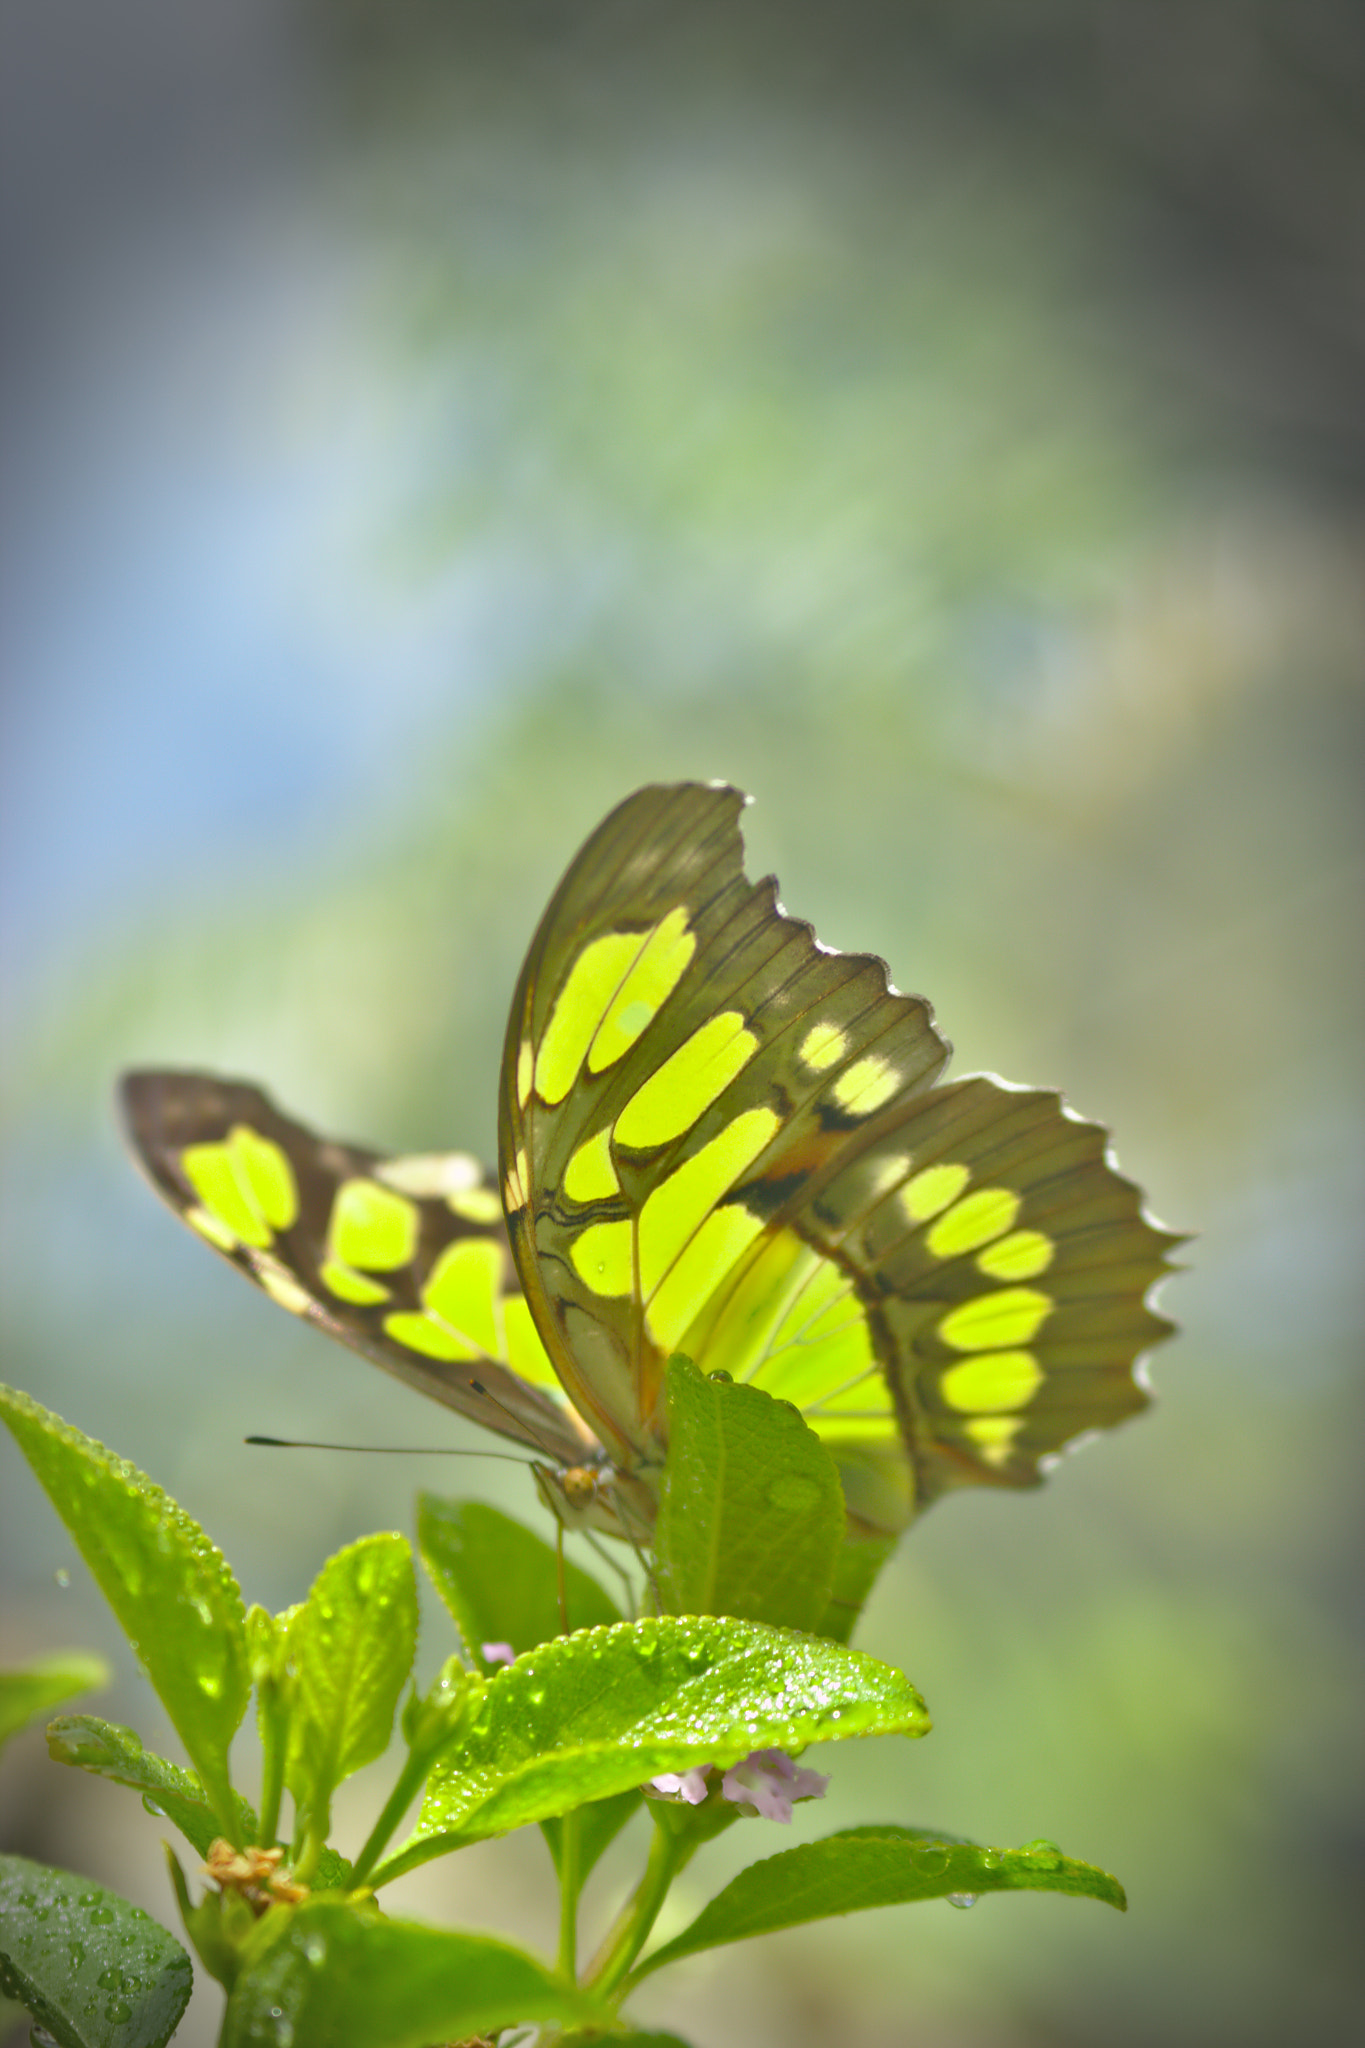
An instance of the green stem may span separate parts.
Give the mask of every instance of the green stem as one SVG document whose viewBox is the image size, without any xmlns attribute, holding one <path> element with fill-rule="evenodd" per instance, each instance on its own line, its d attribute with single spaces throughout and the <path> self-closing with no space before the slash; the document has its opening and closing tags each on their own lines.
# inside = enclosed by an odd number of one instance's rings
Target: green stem
<svg viewBox="0 0 1365 2048">
<path fill-rule="evenodd" d="M 430 1749 L 410 1752 L 391 1793 L 355 1863 L 351 1880 L 356 1886 L 365 1882 L 409 1806 L 420 1790 L 431 1768 L 432 1756 Z"/>
<path fill-rule="evenodd" d="M 257 1838 L 258 1845 L 269 1846 L 274 1843 L 278 1831 L 283 1793 L 287 1729 L 287 1718 L 281 1714 L 268 1711 L 262 1717 L 263 1772 Z"/>
<path fill-rule="evenodd" d="M 607 1999 L 621 1985 L 649 1934 L 673 1880 L 695 1846 L 657 1819 L 647 1865 L 640 1884 L 605 1943 L 586 1981 L 586 1987 Z"/>
<path fill-rule="evenodd" d="M 561 1973 L 569 1982 L 576 1982 L 577 1962 L 577 1909 L 581 1884 L 581 1810 L 576 1810 L 564 1816 L 560 1824 L 560 1920 L 558 1966 Z"/>
</svg>

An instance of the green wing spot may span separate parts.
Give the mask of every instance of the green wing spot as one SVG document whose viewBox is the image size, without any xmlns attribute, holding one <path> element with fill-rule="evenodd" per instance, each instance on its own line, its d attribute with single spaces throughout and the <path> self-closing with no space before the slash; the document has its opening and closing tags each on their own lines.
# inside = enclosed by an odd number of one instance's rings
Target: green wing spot
<svg viewBox="0 0 1365 2048">
<path fill-rule="evenodd" d="M 760 1045 L 757 1037 L 746 1029 L 742 1012 L 722 1011 L 706 1020 L 637 1090 L 620 1114 L 613 1133 L 617 1144 L 636 1150 L 655 1149 L 688 1131 L 747 1065 Z"/>
<path fill-rule="evenodd" d="M 407 1311 L 397 1311 L 384 1318 L 383 1327 L 386 1334 L 405 1348 L 442 1360 L 474 1360 L 481 1354 L 451 1330 L 431 1317 Z"/>
<path fill-rule="evenodd" d="M 574 1084 L 597 1030 L 648 942 L 649 934 L 612 932 L 591 941 L 578 956 L 558 996 L 537 1053 L 534 1072 L 534 1087 L 541 1100 L 551 1107 L 563 1101 Z"/>
<path fill-rule="evenodd" d="M 560 1393 L 560 1384 L 524 1297 L 519 1294 L 503 1298 L 502 1311 L 506 1345 L 506 1362 L 519 1376 L 535 1384 L 549 1387 Z"/>
<path fill-rule="evenodd" d="M 225 1143 L 207 1143 L 186 1148 L 180 1156 L 181 1168 L 211 1216 L 231 1232 L 238 1243 L 262 1250 L 271 1244 L 274 1235 L 245 1176 L 238 1151 Z"/>
<path fill-rule="evenodd" d="M 648 1300 L 709 1214 L 761 1153 L 779 1128 L 780 1118 L 769 1108 L 744 1111 L 651 1191 L 644 1203 L 639 1222 L 641 1290 Z M 712 1287 L 720 1283 L 720 1271 L 713 1276 Z"/>
<path fill-rule="evenodd" d="M 1054 1241 L 1042 1232 L 1027 1229 L 1015 1232 L 980 1252 L 976 1260 L 978 1270 L 990 1277 L 1002 1280 L 1020 1280 L 1036 1277 L 1051 1264 L 1056 1252 Z"/>
<path fill-rule="evenodd" d="M 987 1187 L 975 1191 L 958 1202 L 941 1215 L 926 1234 L 925 1245 L 935 1258 L 949 1259 L 977 1249 L 1002 1235 L 1011 1228 L 1022 1205 L 1022 1197 L 1014 1191 L 999 1187 Z"/>
<path fill-rule="evenodd" d="M 390 1298 L 391 1289 L 335 1261 L 328 1261 L 320 1268 L 320 1277 L 325 1287 L 335 1298 L 361 1306 L 373 1305 Z"/>
<path fill-rule="evenodd" d="M 750 1214 L 741 1204 L 731 1204 L 712 1210 L 695 1230 L 648 1301 L 646 1318 L 651 1335 L 662 1352 L 677 1350 L 686 1331 L 717 1286 L 764 1227 L 763 1220 Z"/>
<path fill-rule="evenodd" d="M 856 1061 L 835 1080 L 831 1089 L 834 1100 L 845 1113 L 861 1117 L 869 1115 L 892 1099 L 901 1088 L 901 1076 L 893 1065 L 873 1054 Z"/>
<path fill-rule="evenodd" d="M 290 1163 L 281 1146 L 244 1124 L 237 1124 L 229 1133 L 228 1144 L 235 1155 L 239 1176 L 244 1179 L 257 1207 L 276 1232 L 292 1228 L 299 1214 L 298 1186 Z"/>
<path fill-rule="evenodd" d="M 635 1288 L 635 1230 L 631 1220 L 588 1225 L 571 1243 L 571 1258 L 575 1270 L 592 1293 L 605 1297 L 629 1296 Z"/>
<path fill-rule="evenodd" d="M 421 1215 L 412 1201 L 370 1179 L 356 1178 L 345 1181 L 338 1189 L 329 1225 L 329 1245 L 333 1258 L 341 1265 L 388 1272 L 411 1262 L 417 1248 Z"/>
<path fill-rule="evenodd" d="M 944 1371 L 940 1383 L 940 1392 L 948 1405 L 962 1412 L 1003 1413 L 1020 1409 L 1028 1405 L 1045 1377 L 1032 1353 L 1021 1350 L 985 1354 L 970 1358 Z"/>
<path fill-rule="evenodd" d="M 577 1147 L 570 1159 L 564 1173 L 563 1191 L 570 1200 L 580 1204 L 606 1199 L 620 1192 L 620 1185 L 611 1155 L 611 1128 L 604 1127 Z"/>
<path fill-rule="evenodd" d="M 951 1311 L 938 1323 L 938 1333 L 945 1342 L 957 1350 L 976 1351 L 1007 1349 L 1029 1344 L 1054 1306 L 1051 1297 L 1032 1289 L 1020 1287 L 1005 1289 L 967 1301 Z"/>
<path fill-rule="evenodd" d="M 497 1328 L 495 1304 L 503 1270 L 503 1248 L 495 1241 L 484 1238 L 468 1238 L 447 1246 L 437 1259 L 421 1292 L 425 1306 L 492 1358 L 500 1356 L 503 1349 Z"/>
<path fill-rule="evenodd" d="M 587 1052 L 589 1071 L 597 1074 L 624 1056 L 650 1023 L 677 984 L 695 952 L 696 939 L 689 929 L 686 907 L 678 905 L 656 925 L 609 1006 Z"/>
<path fill-rule="evenodd" d="M 1023 1426 L 1022 1417 L 980 1416 L 969 1420 L 964 1424 L 965 1433 L 979 1448 L 983 1457 L 991 1464 L 1002 1465 L 1007 1462 L 1015 1439 Z"/>
<path fill-rule="evenodd" d="M 917 1225 L 934 1217 L 954 1202 L 970 1180 L 970 1169 L 962 1164 L 953 1163 L 931 1166 L 914 1175 L 900 1190 L 899 1201 L 908 1220 Z"/>
<path fill-rule="evenodd" d="M 848 1034 L 838 1026 L 827 1022 L 813 1025 L 803 1038 L 798 1049 L 798 1058 L 813 1071 L 825 1071 L 839 1062 L 849 1050 Z"/>
</svg>

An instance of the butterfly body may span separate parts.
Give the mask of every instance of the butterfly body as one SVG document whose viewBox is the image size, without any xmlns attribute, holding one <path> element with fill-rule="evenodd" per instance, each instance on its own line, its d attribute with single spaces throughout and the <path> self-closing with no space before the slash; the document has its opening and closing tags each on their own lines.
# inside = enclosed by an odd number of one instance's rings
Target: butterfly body
<svg viewBox="0 0 1365 2048">
<path fill-rule="evenodd" d="M 278 1300 L 446 1404 L 538 1454 L 542 1489 L 558 1514 L 647 1539 L 666 1450 L 662 1369 L 674 1351 L 795 1403 L 840 1465 L 853 1533 L 892 1534 L 939 1494 L 961 1484 L 1031 1485 L 1063 1445 L 1146 1404 L 1134 1361 L 1172 1328 L 1145 1301 L 1176 1239 L 1145 1218 L 1138 1190 L 1112 1168 L 1104 1129 L 1074 1117 L 1054 1095 L 978 1076 L 942 1083 L 949 1052 L 923 999 L 895 992 L 879 959 L 830 952 L 778 905 L 775 883 L 745 877 L 737 790 L 687 784 L 638 791 L 607 818 L 572 861 L 535 934 L 513 998 L 502 1064 L 497 1181 L 461 1153 L 397 1159 L 315 1138 L 250 1085 L 168 1072 L 127 1076 L 124 1110 L 135 1148 L 155 1184 L 188 1221 Z"/>
</svg>

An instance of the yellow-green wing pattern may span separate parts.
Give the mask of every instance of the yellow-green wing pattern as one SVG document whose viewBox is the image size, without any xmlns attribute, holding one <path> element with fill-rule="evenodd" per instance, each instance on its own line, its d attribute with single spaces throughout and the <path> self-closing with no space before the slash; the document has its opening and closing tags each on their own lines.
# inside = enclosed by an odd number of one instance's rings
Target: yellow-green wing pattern
<svg viewBox="0 0 1365 2048">
<path fill-rule="evenodd" d="M 265 1093 L 251 1084 L 195 1072 L 149 1071 L 127 1074 L 121 1082 L 122 1112 L 133 1150 L 154 1186 L 191 1227 L 281 1305 L 339 1339 L 414 1387 L 491 1430 L 571 1467 L 601 1454 L 560 1402 L 543 1389 L 556 1385 L 512 1266 L 496 1183 L 475 1159 L 461 1152 L 393 1157 L 321 1137 L 281 1113 Z"/>
<path fill-rule="evenodd" d="M 597 829 L 566 873 L 535 936 L 514 1000 L 503 1064 L 500 1143 L 512 1254 L 555 1370 L 614 1458 L 638 1472 L 662 1457 L 662 1362 L 674 1350 L 794 1402 L 836 1451 L 855 1524 L 889 1534 L 950 1485 L 1037 1483 L 1042 1460 L 1080 1433 L 1115 1422 L 1145 1403 L 1133 1363 L 1171 1327 L 1144 1304 L 1174 1239 L 1141 1216 L 1139 1192 L 1109 1165 L 1104 1131 L 1073 1118 L 1054 1097 L 980 1077 L 936 1087 L 949 1053 L 924 1000 L 894 992 L 879 959 L 832 953 L 778 906 L 774 883 L 744 877 L 738 791 L 684 784 L 636 792 Z"/>
<path fill-rule="evenodd" d="M 514 998 L 503 1064 L 500 1141 L 509 1232 L 519 1274 L 553 1364 L 575 1405 L 619 1461 L 656 1463 L 661 1449 L 661 1366 L 776 1212 L 841 1143 L 873 1125 L 897 1099 L 932 1082 L 949 1057 L 925 1001 L 890 991 L 883 962 L 820 949 L 809 927 L 781 912 L 772 878 L 752 884 L 744 875 L 740 792 L 719 786 L 686 785 L 637 791 L 596 830 L 565 875 L 536 933 Z"/>
<path fill-rule="evenodd" d="M 1112 1168 L 1105 1129 L 1074 1116 L 1054 1093 L 1012 1087 L 991 1076 L 972 1076 L 898 1101 L 873 1127 L 834 1146 L 824 1166 L 793 1195 L 703 1309 L 685 1341 L 700 1365 L 751 1380 L 800 1407 L 840 1461 L 851 1511 L 874 1527 L 892 1529 L 947 1490 L 967 1483 L 1034 1486 L 1051 1458 L 1082 1434 L 1119 1422 L 1148 1403 L 1134 1366 L 1174 1326 L 1145 1301 L 1177 1239 L 1143 1215 L 1140 1191 Z M 893 1436 L 906 1448 L 902 1466 L 888 1452 Z"/>
</svg>

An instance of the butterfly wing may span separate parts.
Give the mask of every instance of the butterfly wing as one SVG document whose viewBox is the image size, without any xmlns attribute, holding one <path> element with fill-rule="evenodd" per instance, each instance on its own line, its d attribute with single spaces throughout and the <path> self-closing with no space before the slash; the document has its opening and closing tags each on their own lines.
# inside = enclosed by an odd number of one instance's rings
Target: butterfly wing
<svg viewBox="0 0 1365 2048">
<path fill-rule="evenodd" d="M 557 1374 L 603 1441 L 629 1467 L 656 1465 L 662 1454 L 661 1367 L 673 1349 L 793 1401 L 837 1452 L 855 1519 L 889 1533 L 949 1485 L 1037 1483 L 1041 1459 L 1081 1432 L 1117 1421 L 1146 1400 L 1131 1371 L 1137 1354 L 1171 1327 L 1144 1304 L 1173 1239 L 1142 1218 L 1137 1191 L 1108 1164 L 1103 1131 L 1072 1118 L 1056 1098 L 979 1077 L 937 1088 L 949 1051 L 924 1000 L 891 989 L 881 960 L 829 952 L 778 906 L 774 883 L 744 877 L 739 792 L 711 785 L 639 790 L 607 818 L 570 866 L 537 930 L 514 1000 L 503 1064 L 499 1141 L 512 1255 Z"/>
<path fill-rule="evenodd" d="M 837 1456 L 852 1509 L 874 1528 L 892 1530 L 947 1490 L 966 1484 L 1036 1486 L 1053 1457 L 1082 1434 L 1115 1424 L 1148 1404 L 1134 1366 L 1173 1327 L 1145 1299 L 1179 1239 L 1145 1217 L 1139 1190 L 1112 1167 L 1104 1128 L 1077 1118 L 1054 1093 L 1016 1088 L 989 1076 L 971 1076 L 897 1101 L 875 1125 L 832 1146 L 824 1164 L 788 1201 L 702 1309 L 684 1344 L 707 1370 L 725 1369 L 797 1404 Z M 904 1445 L 907 1468 L 899 1473 L 887 1450 L 893 1439 Z"/>
<path fill-rule="evenodd" d="M 274 1299 L 422 1392 L 496 1433 L 572 1467 L 597 1448 L 546 1388 L 555 1382 L 515 1278 L 496 1186 L 474 1158 L 460 1153 L 388 1157 L 368 1149 L 321 1138 L 280 1112 L 266 1094 L 251 1084 L 194 1072 L 148 1071 L 125 1074 L 120 1085 L 121 1110 L 132 1149 L 153 1185 L 186 1222 Z"/>
</svg>

